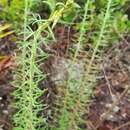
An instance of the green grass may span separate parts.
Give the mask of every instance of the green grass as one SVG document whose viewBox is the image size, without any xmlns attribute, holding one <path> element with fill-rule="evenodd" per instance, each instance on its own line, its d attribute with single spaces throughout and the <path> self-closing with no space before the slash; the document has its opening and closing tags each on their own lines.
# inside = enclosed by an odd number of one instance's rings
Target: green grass
<svg viewBox="0 0 130 130">
<path fill-rule="evenodd" d="M 95 87 L 97 74 L 99 71 L 99 64 L 100 66 L 102 60 L 101 56 L 105 47 L 109 46 L 109 42 L 108 38 L 113 38 L 112 36 L 114 33 L 110 31 L 113 27 L 113 22 L 114 22 L 112 9 L 113 11 L 114 4 L 118 4 L 120 3 L 116 3 L 111 0 L 108 1 L 106 6 L 105 7 L 105 8 L 97 18 L 100 17 L 100 20 L 96 28 L 98 29 L 98 30 L 94 32 L 92 37 L 91 38 L 93 42 L 91 43 L 93 47 L 90 52 L 87 52 L 89 56 L 89 59 L 85 59 L 84 58 L 85 62 L 79 59 L 77 59 L 77 56 L 80 55 L 80 51 L 82 51 L 82 48 L 84 43 L 85 33 L 86 33 L 88 29 L 84 29 L 87 28 L 84 26 L 91 24 L 91 19 L 90 20 L 86 20 L 90 18 L 95 14 L 87 14 L 89 10 L 93 9 L 93 2 L 88 0 L 85 5 L 84 12 L 83 20 L 81 23 L 80 30 L 80 34 L 78 39 L 77 46 L 76 50 L 72 59 L 72 65 L 69 66 L 73 68 L 75 64 L 83 63 L 85 67 L 84 72 L 79 79 L 74 78 L 76 79 L 71 78 L 72 73 L 71 71 L 67 82 L 67 87 L 65 92 L 65 96 L 63 100 L 63 106 L 61 110 L 62 115 L 61 116 L 59 122 L 59 126 L 58 130 L 80 130 L 80 124 L 84 124 L 88 121 L 85 121 L 81 118 L 84 114 L 88 112 L 86 107 L 89 106 L 89 102 L 91 102 L 91 97 L 93 93 L 93 88 Z M 79 75 L 79 73 L 76 74 Z M 87 35 L 86 38 L 87 40 Z M 81 68 L 76 68 L 79 69 Z"/>
<path fill-rule="evenodd" d="M 17 111 L 16 112 L 13 119 L 14 121 L 14 130 L 49 130 L 47 129 L 56 130 L 82 130 L 79 126 L 87 122 L 81 118 L 83 114 L 88 112 L 86 107 L 89 107 L 89 103 L 91 102 L 91 98 L 96 82 L 97 73 L 101 70 L 99 67 L 102 61 L 101 55 L 103 55 L 105 49 L 109 46 L 116 42 L 120 38 L 114 30 L 118 30 L 118 34 L 122 35 L 126 31 L 128 26 L 127 24 L 128 22 L 126 17 L 124 17 L 123 11 L 120 11 L 117 9 L 123 5 L 119 1 L 108 0 L 103 6 L 97 14 L 97 3 L 90 0 L 86 0 L 83 10 L 74 0 L 68 0 L 65 2 L 60 2 L 56 1 L 52 4 L 49 0 L 43 3 L 50 5 L 53 4 L 49 18 L 47 19 L 36 18 L 37 14 L 32 13 L 31 9 L 36 6 L 32 4 L 38 4 L 32 0 L 24 0 L 24 19 L 23 30 L 21 33 L 23 40 L 20 41 L 18 45 L 20 51 L 18 52 L 16 61 L 19 66 L 15 73 L 16 78 L 14 82 L 16 89 L 13 94 L 15 99 L 14 105 Z M 47 46 L 51 40 L 51 42 L 55 41 L 56 43 L 55 35 L 53 32 L 54 27 L 56 27 L 57 23 L 63 24 L 65 26 L 71 26 L 75 25 L 78 36 L 75 40 L 76 47 L 71 49 L 73 49 L 73 57 L 69 58 L 68 70 L 69 74 L 68 79 L 61 89 L 63 90 L 64 95 L 56 95 L 60 100 L 56 102 L 60 107 L 59 109 L 60 113 L 56 119 L 56 125 L 52 125 L 47 123 L 47 119 L 39 115 L 40 112 L 43 111 L 47 104 L 42 104 L 44 103 L 38 99 L 44 95 L 45 90 L 41 90 L 38 86 L 40 81 L 45 80 L 46 74 L 40 70 L 40 66 L 39 61 L 45 62 L 43 61 L 48 58 L 50 54 L 43 51 L 40 47 L 43 41 Z M 31 20 L 32 22 L 38 25 L 37 29 L 33 31 L 30 27 Z M 78 58 L 81 52 L 85 52 L 87 58 L 85 58 L 82 60 Z M 87 51 L 83 50 L 85 45 L 89 45 L 92 47 Z M 41 32 L 47 32 L 48 36 L 43 38 L 41 35 Z M 68 16 L 71 14 L 72 15 L 72 19 Z M 90 38 L 89 33 L 93 33 Z M 58 109 L 58 108 L 54 106 L 54 109 Z M 79 11 L 75 11 L 78 9 Z"/>
<path fill-rule="evenodd" d="M 55 11 L 50 17 L 50 18 L 43 23 L 39 25 L 38 29 L 36 31 L 32 31 L 30 27 L 29 29 L 28 23 L 29 19 L 28 13 L 29 14 L 30 1 L 26 0 L 25 0 L 24 21 L 23 40 L 20 44 L 20 53 L 21 53 L 17 60 L 19 64 L 19 68 L 16 73 L 16 79 L 14 83 L 16 88 L 16 90 L 13 94 L 15 97 L 16 103 L 15 101 L 15 106 L 17 111 L 15 115 L 14 116 L 14 122 L 15 126 L 14 130 L 42 130 L 47 126 L 42 124 L 46 124 L 46 120 L 39 116 L 38 115 L 39 112 L 44 109 L 43 105 L 47 105 L 46 104 L 42 104 L 39 100 L 39 99 L 44 93 L 44 91 L 39 89 L 38 87 L 38 83 L 45 78 L 45 75 L 41 72 L 37 63 L 37 59 L 39 55 L 43 58 L 43 59 L 47 57 L 47 54 L 42 51 L 40 55 L 36 52 L 39 50 L 41 41 L 40 42 L 41 36 L 41 31 L 47 28 L 52 23 L 53 23 L 52 28 L 55 26 L 58 20 L 61 16 L 64 10 L 74 2 L 69 0 L 68 0 L 65 5 L 65 6 L 60 9 Z M 33 36 L 33 39 L 29 40 L 28 39 L 28 38 Z M 43 127 L 40 126 L 43 125 Z"/>
<path fill-rule="evenodd" d="M 38 65 L 36 64 L 37 60 L 37 55 L 38 57 L 37 50 L 38 46 L 39 48 L 39 43 L 37 40 L 40 36 L 39 34 L 35 35 L 32 33 L 35 33 L 29 28 L 28 27 L 28 19 L 29 7 L 30 1 L 26 0 L 25 1 L 25 8 L 24 21 L 23 40 L 20 44 L 20 53 L 21 53 L 17 60 L 19 64 L 19 68 L 16 73 L 16 78 L 15 82 L 16 90 L 13 94 L 15 95 L 15 101 L 16 99 L 15 106 L 17 111 L 15 115 L 14 116 L 14 122 L 15 126 L 14 130 L 36 130 L 40 129 L 39 126 L 40 125 L 44 123 L 44 119 L 38 116 L 38 114 L 43 108 L 43 104 L 37 99 L 44 94 L 44 91 L 43 91 L 38 88 L 38 84 L 40 80 L 42 80 L 45 76 L 39 69 Z M 34 37 L 31 41 L 27 40 L 27 37 L 31 34 L 33 34 Z M 46 54 L 41 56 L 44 58 L 46 57 Z"/>
</svg>

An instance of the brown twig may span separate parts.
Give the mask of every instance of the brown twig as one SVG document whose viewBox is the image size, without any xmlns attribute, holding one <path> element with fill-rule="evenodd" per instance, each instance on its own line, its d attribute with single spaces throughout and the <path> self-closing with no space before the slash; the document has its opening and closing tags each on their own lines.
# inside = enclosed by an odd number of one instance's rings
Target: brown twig
<svg viewBox="0 0 130 130">
<path fill-rule="evenodd" d="M 107 74 L 106 76 L 106 72 L 104 66 L 104 62 L 102 66 L 103 69 L 104 77 L 107 83 L 107 84 L 111 97 L 115 96 L 114 95 L 112 91 L 112 87 L 109 80 L 108 79 Z"/>
<path fill-rule="evenodd" d="M 125 89 L 119 98 L 115 103 L 114 101 L 111 107 L 105 114 L 102 118 L 101 116 L 101 120 L 97 123 L 99 124 L 94 128 L 98 129 L 98 128 L 102 123 L 104 120 L 105 119 L 109 116 L 107 115 L 110 115 L 111 114 L 114 107 L 118 105 L 122 98 L 125 96 L 129 89 L 129 85 L 128 87 L 127 85 Z"/>
<path fill-rule="evenodd" d="M 91 127 L 93 129 L 91 130 L 96 130 L 95 126 L 93 125 L 91 121 L 87 121 L 87 125 Z"/>
<path fill-rule="evenodd" d="M 11 128 L 13 128 L 13 126 L 11 124 L 4 120 L 0 119 L 0 123 L 1 122 L 5 124 Z"/>
<path fill-rule="evenodd" d="M 130 125 L 130 121 L 128 121 L 128 122 L 124 124 L 119 126 L 120 127 L 118 127 L 113 130 L 118 130 L 126 126 Z"/>
</svg>

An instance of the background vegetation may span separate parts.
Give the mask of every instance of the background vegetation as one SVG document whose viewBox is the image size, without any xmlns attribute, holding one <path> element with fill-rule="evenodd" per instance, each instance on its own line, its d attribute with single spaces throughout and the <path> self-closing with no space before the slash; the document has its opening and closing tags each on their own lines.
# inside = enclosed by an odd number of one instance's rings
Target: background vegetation
<svg viewBox="0 0 130 130">
<path fill-rule="evenodd" d="M 1 0 L 0 4 L 2 9 L 0 13 L 0 19 L 12 24 L 12 27 L 20 38 L 17 45 L 18 49 L 16 60 L 19 67 L 15 72 L 15 79 L 13 83 L 16 89 L 13 95 L 15 99 L 13 105 L 16 109 L 16 112 L 13 118 L 14 130 L 83 130 L 81 126 L 87 122 L 82 118 L 84 114 L 89 112 L 88 109 L 93 93 L 94 88 L 97 82 L 97 76 L 101 69 L 102 57 L 104 55 L 107 48 L 117 43 L 129 32 L 130 23 L 127 16 L 126 11 L 128 0 L 82 0 L 84 1 L 76 0 L 21 0 L 23 1 L 15 0 Z M 46 109 L 49 105 L 45 100 L 47 95 L 46 93 L 49 89 L 50 86 L 45 86 L 42 90 L 39 86 L 40 81 L 45 82 L 49 74 L 43 69 L 40 67 L 53 55 L 54 59 L 58 59 L 58 56 L 47 51 L 40 46 L 50 47 L 50 44 L 58 43 L 58 40 L 55 34 L 55 29 L 59 26 L 66 26 L 75 30 L 74 38 L 70 41 L 72 45 L 69 49 L 69 57 L 60 57 L 60 61 L 62 61 L 68 74 L 65 79 L 62 79 L 62 72 L 57 72 L 60 74 L 61 83 L 55 83 L 55 88 L 58 92 L 55 96 L 54 105 Z M 2 35 L 6 35 L 1 28 Z M 48 117 L 51 117 L 53 121 L 49 121 Z M 84 54 L 83 58 L 78 58 L 83 54 Z M 54 66 L 53 62 L 50 66 Z M 44 97 L 43 101 L 40 97 Z"/>
</svg>

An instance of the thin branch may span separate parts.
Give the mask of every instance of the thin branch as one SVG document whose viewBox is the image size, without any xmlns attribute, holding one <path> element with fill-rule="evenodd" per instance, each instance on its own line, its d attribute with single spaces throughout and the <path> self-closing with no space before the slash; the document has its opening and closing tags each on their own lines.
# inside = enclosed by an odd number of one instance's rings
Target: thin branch
<svg viewBox="0 0 130 130">
<path fill-rule="evenodd" d="M 126 126 L 130 125 L 130 121 L 128 121 L 128 122 L 124 124 L 119 126 L 120 127 L 118 127 L 113 130 L 118 130 Z"/>
<path fill-rule="evenodd" d="M 111 96 L 113 97 L 114 95 L 112 91 L 112 87 L 109 80 L 108 79 L 107 74 L 106 76 L 106 72 L 104 66 L 104 62 L 102 66 L 102 67 L 104 75 L 105 80 L 106 80 L 109 91 Z"/>
<path fill-rule="evenodd" d="M 111 107 L 105 114 L 102 118 L 101 116 L 101 119 L 96 127 L 97 130 L 98 128 L 102 123 L 104 120 L 105 119 L 109 116 L 108 115 L 112 114 L 112 112 L 113 108 L 119 104 L 121 100 L 127 93 L 130 88 L 129 86 L 126 86 L 125 90 L 123 92 L 120 96 L 118 100 L 114 102 L 113 103 Z"/>
</svg>

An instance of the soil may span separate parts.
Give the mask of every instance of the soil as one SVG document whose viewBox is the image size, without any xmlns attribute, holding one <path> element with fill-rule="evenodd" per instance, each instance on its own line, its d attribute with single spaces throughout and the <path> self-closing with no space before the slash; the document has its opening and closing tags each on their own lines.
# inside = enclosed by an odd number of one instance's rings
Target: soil
<svg viewBox="0 0 130 130">
<path fill-rule="evenodd" d="M 14 90 L 14 88 L 12 84 L 10 83 L 13 81 L 12 68 L 14 63 L 13 60 L 14 51 L 16 47 L 16 43 L 15 42 L 16 37 L 13 33 L 12 35 L 6 37 L 2 39 L 0 39 L 0 130 L 11 130 L 13 126 L 12 127 L 11 120 L 13 118 L 11 118 L 14 111 L 11 106 L 10 104 L 11 104 L 13 100 L 13 96 L 12 98 L 11 94 Z M 2 23 L 3 25 L 3 22 Z"/>
<path fill-rule="evenodd" d="M 50 43 L 50 44 L 47 49 L 43 44 L 42 48 L 44 51 L 50 54 L 51 54 L 43 63 L 41 66 L 41 70 L 45 73 L 47 74 L 46 80 L 41 81 L 39 84 L 40 89 L 47 89 L 46 93 L 45 91 L 43 98 L 42 96 L 41 99 L 44 103 L 44 104 L 48 104 L 45 110 L 45 107 L 43 112 L 40 114 L 45 116 L 49 124 L 54 125 L 56 124 L 55 117 L 57 120 L 57 113 L 55 110 L 57 106 L 58 108 L 60 107 L 56 105 L 59 99 L 57 99 L 57 95 L 59 95 L 59 92 L 57 88 L 58 88 L 62 85 L 65 80 L 67 76 L 66 65 L 68 61 L 66 60 L 70 57 L 69 48 L 71 48 L 72 44 L 70 44 L 72 39 L 73 38 L 75 33 L 76 33 L 74 29 L 69 27 L 65 27 L 61 25 L 58 25 L 54 30 L 55 37 L 57 41 L 53 43 Z"/>
<path fill-rule="evenodd" d="M 104 59 L 101 68 L 102 68 L 101 77 L 103 77 L 99 80 L 95 90 L 93 99 L 91 104 L 89 108 L 89 112 L 86 116 L 88 122 L 87 124 L 88 130 L 130 130 L 130 78 L 130 44 L 129 39 L 130 38 L 126 37 L 125 41 L 123 40 L 118 44 L 107 50 L 106 55 L 102 58 Z"/>
</svg>

